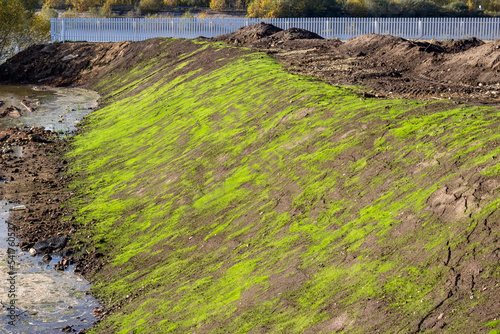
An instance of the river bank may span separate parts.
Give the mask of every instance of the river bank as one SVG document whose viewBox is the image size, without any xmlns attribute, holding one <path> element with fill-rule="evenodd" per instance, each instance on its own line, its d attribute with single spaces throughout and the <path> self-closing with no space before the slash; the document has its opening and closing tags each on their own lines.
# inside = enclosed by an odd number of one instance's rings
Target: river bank
<svg viewBox="0 0 500 334">
<path fill-rule="evenodd" d="M 0 109 L 17 110 L 18 114 L 12 115 L 4 112 L 0 118 L 0 193 L 2 217 L 0 250 L 7 255 L 8 262 L 1 261 L 2 268 L 10 266 L 11 275 L 1 280 L 12 280 L 9 290 L 2 290 L 2 319 L 7 320 L 0 328 L 0 332 L 13 333 L 53 333 L 78 331 L 89 327 L 97 320 L 93 311 L 101 309 L 99 303 L 86 293 L 90 286 L 86 280 L 72 273 L 83 271 L 78 262 L 79 252 L 84 249 L 73 244 L 72 236 L 77 227 L 71 219 L 72 209 L 63 205 L 72 195 L 68 188 L 70 180 L 64 174 L 67 170 L 68 162 L 62 158 L 68 149 L 69 134 L 75 129 L 75 123 L 96 106 L 96 93 L 77 89 L 55 89 L 48 87 L 7 86 L 0 86 L 0 99 L 4 102 Z M 43 242 L 54 238 L 65 239 L 58 245 L 44 247 Z M 8 221 L 9 231 L 4 220 Z M 11 311 L 7 306 L 14 307 Z M 2 271 L 6 276 L 8 271 Z"/>
<path fill-rule="evenodd" d="M 26 70 L 20 80 L 90 85 L 102 94 L 101 108 L 88 117 L 61 161 L 65 174 L 75 195 L 65 203 L 64 222 L 74 227 L 75 250 L 88 243 L 83 261 L 95 295 L 106 302 L 106 316 L 91 333 L 238 332 L 418 332 L 428 331 L 488 333 L 499 328 L 498 280 L 499 197 L 500 181 L 498 137 L 499 115 L 498 106 L 473 106 L 454 100 L 418 100 L 381 98 L 357 88 L 334 86 L 314 78 L 294 75 L 264 52 L 209 42 L 160 39 L 136 43 L 100 45 L 77 43 L 33 48 L 47 59 L 45 72 L 32 71 L 43 62 L 30 66 L 31 55 L 20 55 L 0 71 Z M 482 68 L 485 73 L 497 73 L 491 66 Z M 387 50 L 398 45 L 391 39 Z M 456 94 L 476 94 L 458 90 Z"/>
</svg>

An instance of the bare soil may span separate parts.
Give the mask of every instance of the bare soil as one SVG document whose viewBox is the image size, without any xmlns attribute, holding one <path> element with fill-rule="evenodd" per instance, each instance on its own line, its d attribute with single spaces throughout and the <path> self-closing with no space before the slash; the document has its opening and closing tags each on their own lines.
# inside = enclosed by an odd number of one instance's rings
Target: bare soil
<svg viewBox="0 0 500 334">
<path fill-rule="evenodd" d="M 334 39 L 326 40 L 310 32 L 295 28 L 283 30 L 265 23 L 243 28 L 232 34 L 217 37 L 211 40 L 251 48 L 247 51 L 229 47 L 224 51 L 235 56 L 258 49 L 269 53 L 290 72 L 315 77 L 333 85 L 352 85 L 352 89 L 367 97 L 398 97 L 424 99 L 453 99 L 459 102 L 483 104 L 498 104 L 500 100 L 500 40 L 489 42 L 472 39 L 441 42 L 437 41 L 412 41 L 390 36 L 364 35 L 345 41 Z M 0 197 L 26 205 L 27 210 L 17 212 L 11 217 L 19 228 L 18 235 L 25 249 L 32 247 L 36 242 L 56 236 L 71 235 L 76 229 L 72 219 L 65 220 L 61 217 L 72 217 L 71 208 L 60 206 L 73 195 L 67 188 L 70 181 L 65 174 L 67 163 L 62 157 L 69 144 L 57 138 L 57 134 L 37 128 L 0 130 Z M 142 42 L 102 43 L 66 43 L 34 46 L 10 59 L 0 67 L 0 84 L 31 84 L 59 86 L 81 86 L 92 87 L 107 71 L 125 71 L 144 60 L 162 56 L 161 38 Z M 84 246 L 73 250 L 86 253 L 85 258 L 75 256 L 70 252 L 66 253 L 68 261 L 78 261 L 78 271 L 89 273 L 100 268 L 100 254 Z M 442 211 L 442 215 L 452 220 L 456 202 L 447 199 L 453 193 L 451 188 L 431 199 L 430 205 Z M 450 277 L 450 291 L 454 292 L 441 303 L 446 305 L 454 299 L 466 294 L 456 293 L 469 284 L 464 277 Z M 438 315 L 428 315 L 413 332 L 439 328 L 442 322 Z M 335 331 L 344 329 L 346 317 L 340 316 L 324 326 L 323 331 Z M 198 55 L 192 66 L 206 67 L 215 66 L 213 55 Z M 176 54 L 187 54 L 193 51 L 193 44 L 176 40 Z M 11 146 L 22 146 L 23 157 L 14 156 Z M 445 265 L 455 265 L 461 260 L 449 255 Z M 480 236 L 477 241 L 488 241 L 494 236 Z M 475 189 L 479 192 L 484 185 L 478 179 Z M 277 290 L 283 288 L 278 284 L 270 288 Z M 182 72 L 192 70 L 187 66 Z M 486 220 L 484 229 L 488 229 Z"/>
<path fill-rule="evenodd" d="M 234 33 L 217 37 L 212 40 L 226 42 L 233 45 L 263 49 L 273 56 L 291 72 L 316 77 L 334 85 L 347 85 L 362 86 L 358 90 L 368 96 L 385 97 L 398 97 L 432 99 L 441 99 L 450 98 L 462 102 L 493 103 L 500 101 L 500 40 L 486 42 L 473 38 L 463 40 L 435 41 L 413 41 L 397 37 L 371 34 L 355 37 L 347 41 L 341 41 L 337 39 L 324 39 L 306 30 L 294 28 L 276 32 L 276 27 L 263 23 L 255 26 L 241 28 Z"/>
<path fill-rule="evenodd" d="M 46 250 L 47 255 L 57 250 L 66 262 L 62 268 L 58 262 L 59 269 L 63 269 L 69 264 L 77 262 L 76 271 L 87 271 L 91 268 L 96 269 L 101 265 L 94 259 L 100 256 L 89 250 L 85 250 L 86 264 L 78 260 L 82 257 L 74 253 L 83 250 L 86 246 L 75 248 L 70 237 L 76 230 L 71 208 L 63 205 L 73 194 L 68 189 L 70 179 L 66 174 L 68 161 L 61 158 L 64 153 L 68 148 L 68 141 L 58 137 L 58 133 L 38 128 L 25 128 L 21 129 L 11 128 L 0 132 L 0 198 L 11 202 L 26 205 L 26 210 L 13 211 L 9 219 L 16 227 L 16 234 L 21 241 L 20 246 L 23 250 L 29 250 L 38 242 L 52 238 L 68 236 L 69 240 L 64 250 L 58 249 Z"/>
<path fill-rule="evenodd" d="M 487 104 L 500 102 L 500 40 L 486 42 L 476 39 L 441 41 L 413 41 L 397 37 L 371 34 L 355 37 L 347 41 L 335 39 L 326 39 L 306 30 L 295 28 L 284 30 L 268 24 L 262 23 L 240 29 L 236 32 L 211 39 L 199 38 L 203 40 L 225 42 L 232 45 L 262 50 L 273 56 L 290 72 L 316 77 L 333 85 L 350 85 L 357 91 L 366 96 L 377 97 L 399 97 L 423 99 L 454 99 L 459 102 Z M 112 70 L 124 70 L 144 60 L 161 55 L 160 38 L 139 42 L 101 43 L 66 43 L 35 46 L 13 57 L 0 67 L 0 82 L 12 84 L 25 83 L 59 86 L 92 85 L 106 72 Z M 191 48 L 187 43 L 177 42 L 179 53 Z M 204 61 L 203 57 L 198 57 L 197 61 Z M 233 49 L 227 52 L 242 52 Z"/>
</svg>

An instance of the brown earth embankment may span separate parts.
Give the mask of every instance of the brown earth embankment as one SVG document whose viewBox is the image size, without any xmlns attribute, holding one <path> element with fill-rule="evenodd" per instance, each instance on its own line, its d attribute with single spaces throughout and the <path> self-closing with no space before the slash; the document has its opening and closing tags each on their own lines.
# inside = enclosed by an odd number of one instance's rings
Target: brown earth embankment
<svg viewBox="0 0 500 334">
<path fill-rule="evenodd" d="M 260 24 L 240 29 L 234 33 L 204 40 L 216 41 L 265 51 L 273 56 L 291 72 L 316 77 L 333 85 L 351 85 L 366 96 L 436 99 L 455 99 L 460 102 L 496 103 L 500 101 L 500 41 L 485 42 L 474 38 L 463 40 L 437 41 L 414 41 L 396 37 L 371 34 L 355 37 L 347 41 L 335 39 L 326 39 L 305 30 L 294 28 L 285 30 L 266 24 Z M 105 73 L 116 70 L 125 70 L 144 60 L 160 56 L 162 39 L 154 39 L 140 42 L 100 43 L 68 43 L 34 46 L 10 59 L 0 69 L 0 83 L 24 83 L 61 86 L 92 85 Z M 183 53 L 182 42 L 178 51 Z"/>
</svg>

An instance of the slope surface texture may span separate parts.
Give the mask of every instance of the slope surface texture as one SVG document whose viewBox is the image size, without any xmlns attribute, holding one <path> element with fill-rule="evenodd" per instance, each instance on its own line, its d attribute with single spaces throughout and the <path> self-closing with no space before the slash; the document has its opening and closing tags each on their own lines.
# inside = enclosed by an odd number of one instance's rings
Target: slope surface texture
<svg viewBox="0 0 500 334">
<path fill-rule="evenodd" d="M 88 117 L 68 156 L 75 179 L 72 187 L 77 196 L 73 201 L 82 228 L 80 245 L 89 244 L 87 250 L 103 256 L 104 266 L 93 275 L 95 293 L 115 309 L 92 331 L 102 333 L 332 333 L 404 332 L 499 333 L 499 234 L 500 141 L 499 108 L 457 105 L 446 101 L 422 101 L 363 98 L 342 87 L 329 85 L 316 79 L 290 74 L 264 53 L 208 42 L 156 39 L 154 57 L 140 57 L 134 66 L 117 66 L 102 77 L 95 88 L 104 95 L 102 108 Z"/>
</svg>

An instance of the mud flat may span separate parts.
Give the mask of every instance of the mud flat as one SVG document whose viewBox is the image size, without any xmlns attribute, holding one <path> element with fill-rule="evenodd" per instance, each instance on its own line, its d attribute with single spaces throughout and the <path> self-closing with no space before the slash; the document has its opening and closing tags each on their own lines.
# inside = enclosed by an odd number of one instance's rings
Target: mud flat
<svg viewBox="0 0 500 334">
<path fill-rule="evenodd" d="M 48 260 L 42 261 L 41 255 L 34 257 L 18 248 L 18 239 L 9 234 L 9 226 L 7 222 L 10 214 L 16 214 L 16 211 L 10 211 L 16 206 L 0 199 L 0 251 L 2 255 L 0 263 L 0 279 L 9 285 L 3 284 L 0 293 L 0 299 L 2 303 L 0 310 L 0 333 L 60 333 L 63 328 L 71 328 L 76 331 L 90 327 L 95 320 L 94 309 L 99 308 L 99 303 L 91 296 L 86 293 L 90 287 L 89 282 L 73 273 L 73 265 L 64 271 L 57 271 L 52 267 L 63 258 L 54 255 Z M 10 262 L 14 262 L 14 271 L 10 267 Z M 10 304 L 15 307 L 12 313 L 9 308 Z M 12 299 L 16 301 L 11 304 Z"/>
<path fill-rule="evenodd" d="M 62 152 L 66 142 L 62 137 L 74 131 L 77 123 L 97 106 L 98 93 L 78 88 L 59 88 L 24 86 L 0 86 L 0 98 L 3 102 L 2 108 L 19 111 L 15 115 L 5 113 L 0 120 L 0 248 L 2 255 L 0 280 L 13 282 L 9 286 L 2 285 L 0 299 L 2 303 L 0 314 L 2 321 L 1 333 L 55 333 L 77 331 L 90 327 L 96 320 L 94 311 L 101 306 L 88 292 L 91 283 L 74 273 L 75 262 L 66 251 L 53 254 L 50 250 L 31 257 L 29 250 L 38 242 L 54 236 L 71 233 L 67 226 L 59 223 L 62 199 L 68 197 L 64 180 L 59 177 L 64 165 L 59 156 L 51 156 L 56 152 Z M 21 243 L 14 235 L 22 238 Z"/>
</svg>

